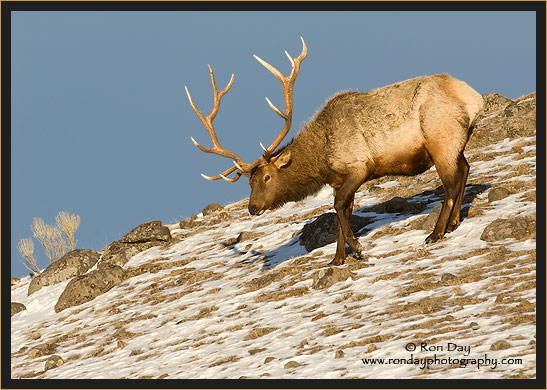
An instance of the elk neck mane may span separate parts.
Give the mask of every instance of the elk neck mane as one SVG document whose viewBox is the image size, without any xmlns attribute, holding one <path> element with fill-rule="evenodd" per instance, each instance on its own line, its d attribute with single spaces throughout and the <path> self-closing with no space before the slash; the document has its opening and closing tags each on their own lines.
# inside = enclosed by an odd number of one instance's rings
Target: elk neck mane
<svg viewBox="0 0 547 390">
<path fill-rule="evenodd" d="M 329 169 L 324 155 L 326 139 L 324 130 L 319 124 L 312 120 L 304 126 L 294 138 L 274 153 L 272 157 L 278 156 L 284 152 L 291 152 L 291 163 L 280 170 L 280 180 L 279 184 L 283 186 L 284 196 L 280 200 L 278 206 L 291 201 L 299 201 L 307 197 L 315 194 L 324 186 L 328 183 Z"/>
</svg>

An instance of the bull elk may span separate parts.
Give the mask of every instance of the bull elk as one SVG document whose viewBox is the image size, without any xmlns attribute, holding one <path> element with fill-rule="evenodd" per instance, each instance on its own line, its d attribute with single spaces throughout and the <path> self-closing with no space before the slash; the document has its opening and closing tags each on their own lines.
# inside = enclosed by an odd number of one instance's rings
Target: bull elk
<svg viewBox="0 0 547 390">
<path fill-rule="evenodd" d="M 484 104 L 481 95 L 463 82 L 444 74 L 419 77 L 366 92 L 341 92 L 332 97 L 315 116 L 287 145 L 275 151 L 290 130 L 293 106 L 293 87 L 303 61 L 307 54 L 306 44 L 302 38 L 302 53 L 294 59 L 286 52 L 293 69 L 288 77 L 257 56 L 254 57 L 281 82 L 285 101 L 285 112 L 281 111 L 266 98 L 269 105 L 285 122 L 281 131 L 269 147 L 261 146 L 264 151 L 261 157 L 252 163 L 247 163 L 235 153 L 227 150 L 220 145 L 213 125 L 222 97 L 231 88 L 234 78 L 233 74 L 228 84 L 222 91 L 218 91 L 212 69 L 209 67 L 214 96 L 213 110 L 206 117 L 197 109 L 186 87 L 190 104 L 210 135 L 214 147 L 206 149 L 192 138 L 193 143 L 203 152 L 211 153 L 233 159 L 233 167 L 214 177 L 203 176 L 209 180 L 223 179 L 234 183 L 242 175 L 250 177 L 251 192 L 248 209 L 251 215 L 261 215 L 267 210 L 277 208 L 289 201 L 298 201 L 316 193 L 327 183 L 334 189 L 334 206 L 338 219 L 338 234 L 336 254 L 329 265 L 339 265 L 345 263 L 345 242 L 357 258 L 361 258 L 362 247 L 349 227 L 355 192 L 365 181 L 387 175 L 417 175 L 435 165 L 444 189 L 444 202 L 434 230 L 426 239 L 426 243 L 434 242 L 459 227 L 461 205 L 470 166 L 463 153 L 478 113 Z"/>
</svg>

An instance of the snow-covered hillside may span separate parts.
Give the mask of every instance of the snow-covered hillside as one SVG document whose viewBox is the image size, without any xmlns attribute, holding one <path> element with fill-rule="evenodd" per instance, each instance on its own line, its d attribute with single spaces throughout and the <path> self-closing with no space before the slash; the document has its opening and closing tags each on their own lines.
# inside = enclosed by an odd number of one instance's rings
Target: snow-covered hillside
<svg viewBox="0 0 547 390">
<path fill-rule="evenodd" d="M 55 313 L 54 306 L 69 281 L 46 287 L 27 297 L 30 276 L 13 284 L 11 301 L 25 304 L 26 310 L 11 316 L 11 378 L 407 378 L 536 378 L 536 255 L 535 224 L 536 136 L 480 138 L 494 133 L 504 113 L 503 108 L 486 113 L 465 153 L 471 165 L 460 227 L 433 245 L 423 244 L 430 231 L 418 229 L 443 196 L 435 189 L 441 185 L 434 168 L 416 177 L 387 177 L 368 182 L 357 192 L 354 214 L 372 219 L 358 237 L 365 250 L 365 260 L 348 259 L 336 272 L 348 277 L 323 289 L 316 281 L 324 275 L 335 252 L 335 242 L 309 252 L 299 243 L 299 233 L 306 224 L 332 209 L 332 190 L 326 187 L 315 196 L 257 217 L 248 215 L 246 199 L 224 207 L 227 219 L 207 224 L 215 216 L 197 216 L 202 225 L 183 229 L 177 224 L 169 226 L 173 240 L 135 255 L 124 267 L 135 275 L 92 301 Z M 491 242 L 480 239 L 487 226 L 497 219 L 526 219 L 532 232 Z M 423 211 L 388 212 L 380 206 L 394 197 L 402 197 L 410 204 L 422 205 Z M 510 195 L 499 200 L 488 200 L 489 193 L 500 186 L 509 190 Z M 51 355 L 60 355 L 64 364 L 50 369 L 43 368 Z M 233 239 L 247 231 L 245 239 Z M 47 353 L 32 352 L 45 347 Z"/>
</svg>

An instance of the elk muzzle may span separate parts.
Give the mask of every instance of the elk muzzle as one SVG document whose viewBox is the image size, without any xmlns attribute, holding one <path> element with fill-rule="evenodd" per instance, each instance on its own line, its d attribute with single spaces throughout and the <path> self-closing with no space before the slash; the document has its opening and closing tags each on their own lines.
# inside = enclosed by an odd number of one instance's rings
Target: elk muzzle
<svg viewBox="0 0 547 390">
<path fill-rule="evenodd" d="M 263 208 L 259 208 L 255 205 L 249 204 L 248 210 L 251 215 L 262 215 L 265 211 L 265 209 Z"/>
</svg>

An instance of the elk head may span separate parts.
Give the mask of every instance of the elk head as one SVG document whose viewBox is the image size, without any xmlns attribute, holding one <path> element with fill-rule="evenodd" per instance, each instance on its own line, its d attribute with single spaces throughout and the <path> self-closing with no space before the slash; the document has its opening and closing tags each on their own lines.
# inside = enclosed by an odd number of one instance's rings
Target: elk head
<svg viewBox="0 0 547 390">
<path fill-rule="evenodd" d="M 192 108 L 210 135 L 213 144 L 213 148 L 205 148 L 191 137 L 192 142 L 203 152 L 216 154 L 233 160 L 233 166 L 217 176 L 211 177 L 201 174 L 205 179 L 212 180 L 223 179 L 230 182 L 236 182 L 242 175 L 250 177 L 251 194 L 249 204 L 249 212 L 253 215 L 261 215 L 265 210 L 277 207 L 285 202 L 282 186 L 274 185 L 279 182 L 278 177 L 281 169 L 290 165 L 291 159 L 290 152 L 274 155 L 275 150 L 287 135 L 291 126 L 293 102 L 293 87 L 299 72 L 301 62 L 307 56 L 307 47 L 302 37 L 303 48 L 301 54 L 294 59 L 285 51 L 293 68 L 288 78 L 272 66 L 255 55 L 254 57 L 265 67 L 281 82 L 283 90 L 285 103 L 285 113 L 280 110 L 266 97 L 267 103 L 279 116 L 285 120 L 284 127 L 268 148 L 260 144 L 264 152 L 260 158 L 251 163 L 247 163 L 235 153 L 227 150 L 220 145 L 212 122 L 217 115 L 222 97 L 228 92 L 232 85 L 234 78 L 233 74 L 228 84 L 222 91 L 218 91 L 212 69 L 209 67 L 213 89 L 214 101 L 213 108 L 210 114 L 205 117 L 196 107 L 187 88 L 185 87 Z M 227 177 L 235 171 L 234 177 Z"/>
</svg>

